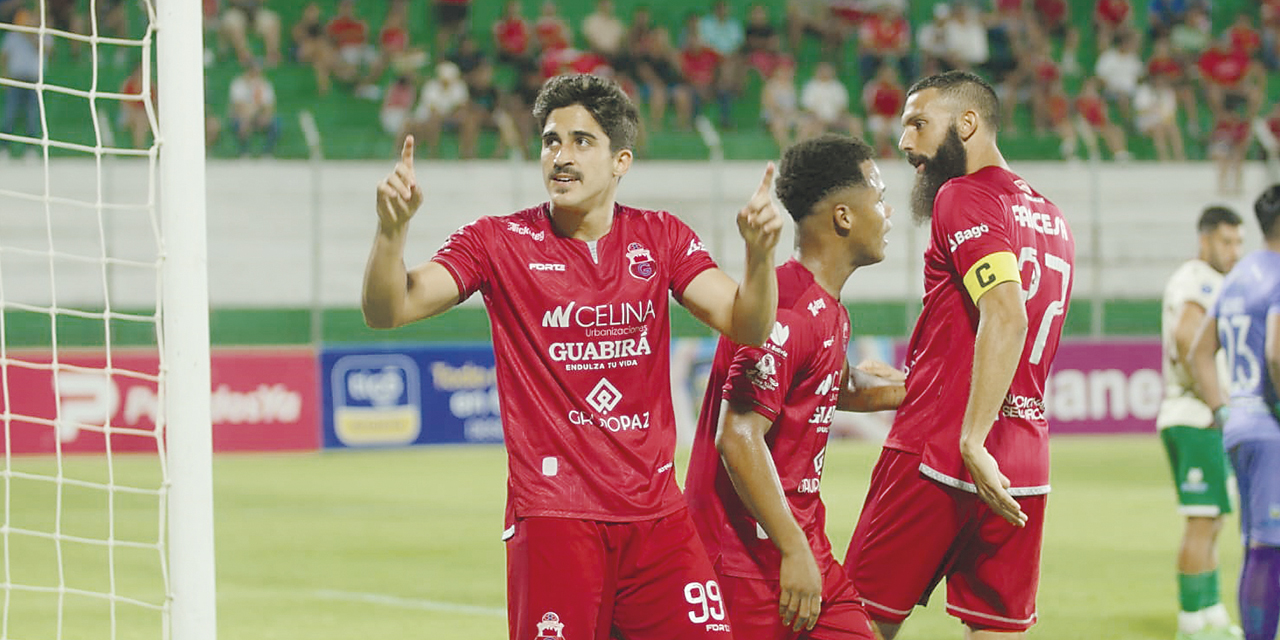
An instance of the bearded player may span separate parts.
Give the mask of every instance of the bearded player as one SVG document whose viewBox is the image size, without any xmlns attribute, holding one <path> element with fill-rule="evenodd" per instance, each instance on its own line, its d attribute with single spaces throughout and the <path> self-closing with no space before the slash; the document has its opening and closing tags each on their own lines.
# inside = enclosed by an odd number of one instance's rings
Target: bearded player
<svg viewBox="0 0 1280 640">
<path fill-rule="evenodd" d="M 825 530 L 825 508 L 818 492 L 825 450 L 834 409 L 878 410 L 895 408 L 902 399 L 903 386 L 848 366 L 845 355 L 851 331 L 848 313 L 840 302 L 840 291 L 855 269 L 883 261 L 891 209 L 883 200 L 884 185 L 871 147 L 859 139 L 830 135 L 804 141 L 786 150 L 775 190 L 796 223 L 796 257 L 777 268 L 779 295 L 777 318 L 770 340 L 762 347 L 742 346 L 725 337 L 720 338 L 701 412 L 686 483 L 686 494 L 696 523 L 720 576 L 719 582 L 737 637 L 764 640 L 799 638 L 846 640 L 873 638 L 870 622 L 841 566 L 835 561 Z"/>
<path fill-rule="evenodd" d="M 586 74 L 554 77 L 542 87 L 533 110 L 541 129 L 541 170 L 550 202 L 506 216 L 481 218 L 455 232 L 431 260 L 407 271 L 402 260 L 408 222 L 424 198 L 413 168 L 412 139 L 406 141 L 400 163 L 378 187 L 379 226 L 365 275 L 363 309 L 370 325 L 387 328 L 438 315 L 478 291 L 483 295 L 492 325 L 503 426 L 509 461 L 507 530 L 509 637 L 514 638 L 728 639 L 732 636 L 716 579 L 674 477 L 675 428 L 669 388 L 669 295 L 714 329 L 748 344 L 763 344 L 774 322 L 777 294 L 772 257 L 782 222 L 769 200 L 772 164 L 748 205 L 737 216 L 748 259 L 741 285 L 718 269 L 693 231 L 672 214 L 627 207 L 614 202 L 618 182 L 631 166 L 638 123 L 637 109 L 612 80 Z"/>
<path fill-rule="evenodd" d="M 1177 578 L 1180 607 L 1176 640 L 1223 640 L 1239 637 L 1220 598 L 1216 542 L 1224 516 L 1232 511 L 1227 458 L 1223 450 L 1221 429 L 1214 428 L 1212 411 L 1196 394 L 1187 361 L 1192 341 L 1214 299 L 1225 275 L 1240 258 L 1242 219 L 1231 209 L 1217 206 L 1204 209 L 1198 221 L 1199 254 L 1176 269 L 1166 285 L 1162 303 L 1162 344 L 1165 393 L 1156 421 L 1173 472 L 1180 513 L 1187 518 L 1177 562 Z"/>
<path fill-rule="evenodd" d="M 885 638 L 893 638 L 915 604 L 924 602 L 940 580 L 947 579 L 947 611 L 966 625 L 966 638 L 1020 637 L 1036 620 L 1035 603 L 1049 470 L 1048 433 L 1043 396 L 1045 380 L 1056 350 L 1071 288 L 1074 242 L 1060 210 L 1009 169 L 997 145 L 998 100 L 990 85 L 972 73 L 953 71 L 923 79 L 910 88 L 902 119 L 904 130 L 899 145 L 918 172 L 911 200 L 914 220 L 931 222 L 931 240 L 925 251 L 923 308 L 908 345 L 906 395 L 886 440 L 845 561 L 854 584 Z"/>
<path fill-rule="evenodd" d="M 1223 280 L 1218 296 L 1192 342 L 1189 364 L 1198 394 L 1214 413 L 1216 426 L 1222 429 L 1222 444 L 1230 458 L 1238 483 L 1240 499 L 1240 524 L 1245 551 L 1238 592 L 1239 611 L 1244 640 L 1275 640 L 1280 620 L 1280 404 L 1280 183 L 1267 188 L 1253 205 L 1263 236 L 1264 248 L 1244 256 Z M 1229 383 L 1222 389 L 1214 359 L 1220 347 L 1225 352 Z"/>
</svg>

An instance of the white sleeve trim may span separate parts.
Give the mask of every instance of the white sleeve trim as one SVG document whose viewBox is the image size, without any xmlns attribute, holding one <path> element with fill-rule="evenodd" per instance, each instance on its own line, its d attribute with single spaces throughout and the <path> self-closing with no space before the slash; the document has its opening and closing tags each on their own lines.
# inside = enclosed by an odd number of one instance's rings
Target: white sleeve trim
<svg viewBox="0 0 1280 640">
<path fill-rule="evenodd" d="M 933 480 L 942 484 L 971 493 L 977 493 L 976 487 L 973 483 L 964 481 L 947 475 L 930 467 L 922 462 L 919 466 L 921 473 Z M 1013 497 L 1045 495 L 1051 491 L 1051 485 L 1047 485 L 1024 487 L 1010 487 L 1007 492 Z"/>
</svg>

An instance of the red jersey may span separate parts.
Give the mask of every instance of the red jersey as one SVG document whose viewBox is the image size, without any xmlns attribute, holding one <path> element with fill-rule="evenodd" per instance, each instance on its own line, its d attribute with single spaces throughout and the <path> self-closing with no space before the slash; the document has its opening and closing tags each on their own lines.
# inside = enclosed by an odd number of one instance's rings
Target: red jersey
<svg viewBox="0 0 1280 640">
<path fill-rule="evenodd" d="M 715 445 L 722 399 L 747 406 L 774 423 L 765 438 L 787 500 L 797 522 L 805 532 L 820 568 L 824 572 L 835 562 L 825 530 L 825 508 L 818 492 L 829 431 L 841 384 L 851 326 L 845 308 L 816 282 L 811 272 L 794 259 L 776 269 L 779 294 L 777 320 L 768 342 L 762 347 L 745 347 L 720 337 L 698 423 L 686 481 L 686 498 L 704 544 L 723 575 L 777 580 L 782 556 L 735 492 Z"/>
<path fill-rule="evenodd" d="M 1262 43 L 1261 36 L 1254 28 L 1247 26 L 1237 25 L 1229 29 L 1231 43 L 1233 50 L 1243 53 L 1248 56 L 1251 56 L 1258 51 Z"/>
<path fill-rule="evenodd" d="M 1081 96 L 1076 99 L 1075 104 L 1076 110 L 1085 121 L 1090 125 L 1096 128 L 1100 128 L 1106 126 L 1109 121 L 1105 103 L 1100 96 Z"/>
<path fill-rule="evenodd" d="M 405 28 L 397 26 L 389 26 L 383 28 L 380 32 L 379 37 L 379 41 L 383 50 L 389 52 L 399 52 L 404 51 L 408 48 L 409 40 L 409 33 Z"/>
<path fill-rule="evenodd" d="M 897 84 L 884 82 L 875 82 L 864 88 L 864 101 L 867 107 L 868 114 L 893 118 L 899 114 L 905 101 L 905 90 Z"/>
<path fill-rule="evenodd" d="M 330 20 L 326 28 L 327 34 L 339 48 L 347 46 L 364 44 L 367 38 L 367 26 L 363 21 L 348 17 L 338 16 Z"/>
<path fill-rule="evenodd" d="M 696 49 L 687 49 L 682 51 L 680 55 L 681 71 L 690 84 L 696 87 L 708 87 L 713 84 L 716 71 L 720 61 L 720 56 L 715 50 L 705 46 L 700 46 Z"/>
<path fill-rule="evenodd" d="M 997 12 L 1003 14 L 1013 14 L 1021 12 L 1023 8 L 1024 0 L 996 0 L 995 4 Z"/>
<path fill-rule="evenodd" d="M 514 18 L 501 20 L 493 26 L 495 40 L 499 50 L 512 56 L 519 57 L 525 55 L 530 45 L 530 28 L 527 22 L 521 18 Z"/>
<path fill-rule="evenodd" d="M 675 423 L 670 394 L 669 298 L 680 299 L 690 280 L 715 265 L 696 234 L 674 215 L 616 205 L 611 231 L 594 243 L 558 236 L 552 226 L 548 203 L 506 216 L 482 218 L 456 231 L 433 258 L 453 275 L 463 299 L 478 291 L 483 295 L 492 328 L 503 429 L 508 456 L 508 518 L 543 516 L 619 522 L 655 519 L 685 507 L 674 476 Z"/>
<path fill-rule="evenodd" d="M 1250 60 L 1247 54 L 1238 50 L 1224 51 L 1215 47 L 1204 52 L 1199 59 L 1198 65 L 1203 75 L 1213 83 L 1229 87 L 1233 87 L 1244 78 L 1248 70 Z"/>
<path fill-rule="evenodd" d="M 1251 131 L 1249 122 L 1242 118 L 1227 118 L 1216 121 L 1211 136 L 1214 143 L 1236 146 L 1245 144 L 1249 139 Z"/>
<path fill-rule="evenodd" d="M 1056 26 L 1065 23 L 1067 18 L 1068 6 L 1066 0 L 1033 0 L 1033 6 L 1035 11 L 1039 16 L 1042 24 L 1050 26 Z"/>
<path fill-rule="evenodd" d="M 999 282 L 1020 280 L 1025 294 L 1028 328 L 1024 347 L 1006 398 L 985 444 L 1012 483 L 1011 495 L 1038 495 L 1049 492 L 1048 428 L 1043 398 L 1045 381 L 1056 351 L 1071 292 L 1075 242 L 1059 209 L 1007 169 L 991 166 L 944 183 L 934 202 L 930 243 L 925 252 L 925 290 L 923 308 L 908 345 L 906 394 L 884 447 L 921 454 L 921 472 L 939 482 L 971 492 L 975 491 L 961 458 L 959 446 L 962 421 L 968 400 L 978 318 L 975 299 Z"/>
<path fill-rule="evenodd" d="M 875 52 L 888 52 L 897 51 L 910 45 L 910 38 L 909 25 L 904 17 L 898 16 L 890 19 L 886 19 L 879 15 L 873 15 L 864 21 L 859 30 L 860 41 L 865 42 L 868 50 Z"/>
<path fill-rule="evenodd" d="M 1097 0 L 1095 7 L 1095 17 L 1097 21 L 1116 26 L 1121 25 L 1128 17 L 1131 11 L 1129 0 Z"/>
<path fill-rule="evenodd" d="M 571 35 L 567 24 L 558 17 L 543 16 L 538 18 L 534 24 L 534 30 L 542 50 L 550 50 L 569 47 L 571 42 Z"/>
<path fill-rule="evenodd" d="M 1148 60 L 1147 69 L 1148 75 L 1153 76 L 1164 76 L 1172 80 L 1179 80 L 1183 75 L 1183 68 L 1181 63 L 1174 57 L 1170 55 L 1154 55 Z"/>
</svg>

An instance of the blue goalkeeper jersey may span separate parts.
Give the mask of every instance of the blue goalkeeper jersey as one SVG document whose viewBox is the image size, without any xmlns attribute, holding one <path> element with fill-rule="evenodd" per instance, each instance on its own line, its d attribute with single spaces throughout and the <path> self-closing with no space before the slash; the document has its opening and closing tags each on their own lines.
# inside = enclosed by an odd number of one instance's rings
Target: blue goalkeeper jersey
<svg viewBox="0 0 1280 640">
<path fill-rule="evenodd" d="M 1229 379 L 1229 417 L 1224 429 L 1224 447 L 1230 448 L 1242 442 L 1260 440 L 1280 440 L 1280 424 L 1274 412 L 1278 397 L 1266 364 L 1265 347 L 1268 316 L 1280 312 L 1280 253 L 1262 249 L 1245 256 L 1225 278 L 1212 312 L 1216 319 L 1220 344 L 1225 353 Z"/>
</svg>

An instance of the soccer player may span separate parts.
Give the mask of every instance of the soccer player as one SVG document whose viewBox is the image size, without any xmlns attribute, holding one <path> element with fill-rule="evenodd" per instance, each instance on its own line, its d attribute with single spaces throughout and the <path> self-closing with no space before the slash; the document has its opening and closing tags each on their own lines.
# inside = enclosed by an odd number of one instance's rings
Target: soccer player
<svg viewBox="0 0 1280 640">
<path fill-rule="evenodd" d="M 539 92 L 533 112 L 541 127 L 541 167 L 549 202 L 504 217 L 482 217 L 456 231 L 432 259 L 408 271 L 402 261 L 408 223 L 424 197 L 413 168 L 413 142 L 406 139 L 401 161 L 377 189 L 378 230 L 365 274 L 363 310 L 370 326 L 391 327 L 440 314 L 477 291 L 483 295 L 492 326 L 509 469 L 506 540 L 510 637 L 669 639 L 732 638 L 719 587 L 674 476 L 675 431 L 669 384 L 669 295 L 706 324 L 742 343 L 763 344 L 774 324 L 777 294 L 772 255 L 783 223 L 768 199 L 773 165 L 736 222 L 746 245 L 746 271 L 740 285 L 718 269 L 693 231 L 673 215 L 616 204 L 617 183 L 631 166 L 638 123 L 637 109 L 613 80 L 585 74 L 551 78 Z"/>
<path fill-rule="evenodd" d="M 740 345 L 720 337 L 698 425 L 685 487 L 692 514 L 715 565 L 736 636 L 764 640 L 799 637 L 829 640 L 872 639 L 871 624 L 841 566 L 835 561 L 825 530 L 825 507 L 818 493 L 825 450 L 834 409 L 878 410 L 895 408 L 902 400 L 903 386 L 848 366 L 845 355 L 851 329 L 848 315 L 838 296 L 854 269 L 883 261 L 891 208 L 883 202 L 884 185 L 871 146 L 859 139 L 830 135 L 801 142 L 785 151 L 777 181 L 777 195 L 795 220 L 798 256 L 777 268 L 779 299 L 776 324 L 764 347 Z"/>
<path fill-rule="evenodd" d="M 1265 249 L 1246 254 L 1225 277 L 1217 298 L 1192 343 L 1189 365 L 1199 397 L 1212 409 L 1237 478 L 1240 496 L 1241 528 L 1246 553 L 1238 590 L 1240 617 L 1245 640 L 1274 640 L 1280 618 L 1280 420 L 1276 417 L 1280 407 L 1280 243 L 1280 185 L 1272 185 L 1256 200 L 1254 208 L 1264 237 Z M 1220 347 L 1225 351 L 1229 378 L 1226 390 L 1221 388 L 1213 356 Z"/>
<path fill-rule="evenodd" d="M 1071 290 L 1075 241 L 1060 210 L 1009 169 L 997 145 L 998 100 L 990 85 L 972 73 L 953 71 L 919 80 L 908 92 L 899 144 L 918 173 L 912 196 L 913 218 L 931 222 L 931 240 L 925 251 L 923 308 L 908 345 L 906 395 L 888 435 L 846 557 L 846 570 L 885 638 L 892 639 L 915 604 L 923 602 L 942 577 L 947 579 L 947 611 L 967 625 L 967 638 L 1020 637 L 1036 621 L 1035 602 L 1049 470 L 1048 429 L 1043 398 L 1044 382 L 1056 352 Z"/>
<path fill-rule="evenodd" d="M 1242 244 L 1239 215 L 1226 207 L 1206 207 L 1198 220 L 1199 256 L 1182 264 L 1169 279 L 1164 292 L 1162 316 L 1163 369 L 1165 381 L 1165 395 L 1156 422 L 1172 468 L 1179 504 L 1186 523 L 1177 564 L 1180 607 L 1177 640 L 1195 640 L 1231 637 L 1231 620 L 1219 597 L 1216 543 L 1224 515 L 1231 512 L 1226 458 L 1222 445 L 1222 431 L 1213 427 L 1213 414 L 1195 393 L 1187 363 L 1191 342 L 1213 302 L 1224 275 L 1238 261 Z"/>
</svg>

